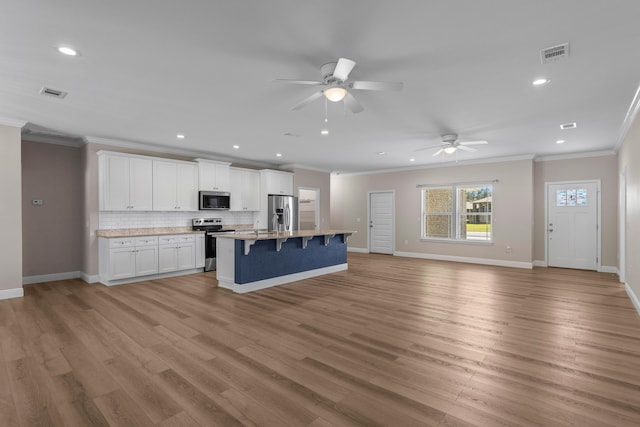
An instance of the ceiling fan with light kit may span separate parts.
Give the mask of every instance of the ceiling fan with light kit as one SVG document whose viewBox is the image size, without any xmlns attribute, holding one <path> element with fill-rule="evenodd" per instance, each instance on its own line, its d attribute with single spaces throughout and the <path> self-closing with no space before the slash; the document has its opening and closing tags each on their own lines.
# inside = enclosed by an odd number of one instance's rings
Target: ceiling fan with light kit
<svg viewBox="0 0 640 427">
<path fill-rule="evenodd" d="M 352 60 L 344 58 L 339 58 L 338 62 L 330 62 L 323 65 L 320 69 L 322 80 L 318 81 L 283 79 L 276 79 L 275 82 L 293 84 L 322 86 L 322 89 L 314 93 L 294 106 L 291 110 L 298 110 L 324 95 L 327 100 L 334 102 L 344 101 L 345 107 L 355 114 L 359 113 L 365 109 L 362 106 L 355 98 L 350 91 L 353 90 L 387 90 L 398 91 L 402 89 L 403 84 L 399 82 L 355 81 L 349 81 L 348 78 L 356 63 Z"/>
<path fill-rule="evenodd" d="M 458 141 L 458 134 L 445 134 L 441 136 L 442 142 L 439 144 L 426 147 L 413 151 L 420 151 L 424 150 L 438 147 L 439 148 L 433 155 L 434 157 L 439 155 L 443 153 L 448 154 L 453 154 L 459 150 L 463 151 L 474 152 L 478 150 L 469 146 L 476 145 L 485 145 L 489 143 L 483 140 L 475 141 L 466 141 L 462 142 Z"/>
</svg>

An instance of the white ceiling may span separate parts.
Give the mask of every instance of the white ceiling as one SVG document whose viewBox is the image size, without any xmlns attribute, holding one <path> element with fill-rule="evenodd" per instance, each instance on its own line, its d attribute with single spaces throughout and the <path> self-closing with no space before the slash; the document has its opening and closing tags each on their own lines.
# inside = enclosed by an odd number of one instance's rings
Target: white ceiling
<svg viewBox="0 0 640 427">
<path fill-rule="evenodd" d="M 455 155 L 430 156 L 435 150 L 413 151 L 438 142 L 440 134 L 454 132 L 464 139 L 490 141 L 475 153 L 458 153 L 459 161 L 534 154 L 540 156 L 613 149 L 640 80 L 640 24 L 640 0 L 537 0 L 359 1 L 239 0 L 235 1 L 115 0 L 4 0 L 0 20 L 0 117 L 27 120 L 33 129 L 45 129 L 78 137 L 96 137 L 204 152 L 216 157 L 279 165 L 293 164 L 333 171 L 351 172 L 406 167 L 455 161 Z M 342 103 L 328 105 L 328 136 L 322 136 L 325 103 L 321 99 L 296 112 L 290 108 L 315 91 L 317 87 L 276 84 L 274 78 L 320 80 L 320 66 L 343 56 L 358 62 L 350 77 L 357 80 L 403 81 L 403 92 L 353 92 L 365 109 L 361 114 L 344 113 Z M 570 57 L 543 66 L 540 49 L 569 41 Z M 69 92 L 62 101 L 38 94 L 43 85 Z M 55 51 L 61 44 L 79 49 L 81 56 L 68 58 Z M 530 83 L 540 75 L 552 79 L 550 84 L 536 88 Z M 559 124 L 577 121 L 578 129 L 561 131 Z M 187 135 L 183 141 L 176 138 L 178 132 Z"/>
</svg>

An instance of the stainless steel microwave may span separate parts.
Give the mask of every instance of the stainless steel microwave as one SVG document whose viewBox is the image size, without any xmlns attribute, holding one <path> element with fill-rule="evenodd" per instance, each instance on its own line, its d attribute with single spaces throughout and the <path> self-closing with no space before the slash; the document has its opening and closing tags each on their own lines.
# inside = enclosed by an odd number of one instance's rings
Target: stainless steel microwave
<svg viewBox="0 0 640 427">
<path fill-rule="evenodd" d="M 203 191 L 199 191 L 199 210 L 230 210 L 230 192 Z"/>
</svg>

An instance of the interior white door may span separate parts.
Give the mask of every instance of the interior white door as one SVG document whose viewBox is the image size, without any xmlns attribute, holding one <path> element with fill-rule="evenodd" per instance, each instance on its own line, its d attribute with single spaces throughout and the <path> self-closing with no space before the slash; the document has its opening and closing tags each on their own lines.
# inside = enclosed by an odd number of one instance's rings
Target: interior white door
<svg viewBox="0 0 640 427">
<path fill-rule="evenodd" d="M 598 264 L 597 253 L 598 224 L 597 220 L 598 204 L 598 187 L 596 182 L 586 182 L 582 183 L 560 183 L 548 185 L 547 215 L 548 219 L 547 229 L 548 247 L 548 266 L 557 267 L 596 270 Z"/>
<path fill-rule="evenodd" d="M 299 207 L 298 211 L 299 217 L 299 230 L 319 230 L 319 208 L 318 204 L 319 198 L 319 188 L 299 188 L 298 199 L 298 203 Z"/>
<path fill-rule="evenodd" d="M 370 221 L 369 225 L 370 235 L 370 246 L 369 251 L 374 253 L 393 254 L 393 193 L 389 192 L 378 192 L 376 193 L 370 193 Z"/>
</svg>

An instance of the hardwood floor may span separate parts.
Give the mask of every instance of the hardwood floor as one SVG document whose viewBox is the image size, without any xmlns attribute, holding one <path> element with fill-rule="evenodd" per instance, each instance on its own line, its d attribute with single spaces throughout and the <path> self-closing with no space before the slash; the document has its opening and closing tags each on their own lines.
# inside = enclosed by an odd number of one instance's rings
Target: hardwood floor
<svg viewBox="0 0 640 427">
<path fill-rule="evenodd" d="M 243 295 L 217 288 L 214 274 L 199 274 L 108 288 L 73 280 L 26 286 L 24 298 L 0 301 L 0 426 L 56 425 L 83 426 L 211 426 L 220 425 L 315 426 L 365 425 L 370 426 L 640 426 L 640 319 L 615 275 L 554 268 L 526 270 L 350 253 L 348 271 Z"/>
</svg>

